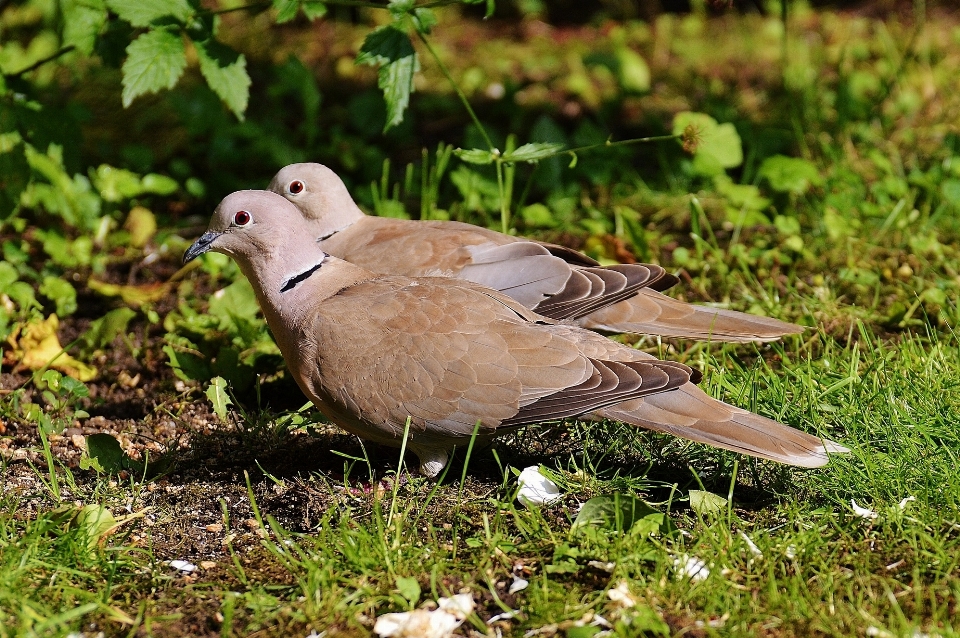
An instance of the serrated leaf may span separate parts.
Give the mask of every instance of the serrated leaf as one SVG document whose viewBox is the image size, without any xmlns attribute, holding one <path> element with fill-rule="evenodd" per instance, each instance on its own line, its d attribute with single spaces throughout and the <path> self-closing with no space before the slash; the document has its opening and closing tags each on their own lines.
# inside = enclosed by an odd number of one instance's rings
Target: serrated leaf
<svg viewBox="0 0 960 638">
<path fill-rule="evenodd" d="M 211 403 L 215 413 L 219 417 L 221 421 L 225 421 L 227 414 L 227 406 L 233 404 L 227 392 L 227 382 L 221 377 L 217 376 L 212 379 L 205 393 Z"/>
<path fill-rule="evenodd" d="M 143 94 L 156 92 L 162 89 L 170 89 L 176 84 L 182 74 L 187 62 L 183 40 L 180 34 L 163 29 L 155 29 L 141 35 L 127 47 L 127 58 L 122 67 L 123 82 L 122 103 L 127 108 L 135 98 Z"/>
<path fill-rule="evenodd" d="M 419 69 L 419 61 L 408 34 L 393 26 L 389 25 L 375 30 L 367 36 L 356 59 L 357 64 L 380 66 L 378 74 L 378 86 L 382 90 L 387 108 L 387 115 L 384 131 L 402 122 L 404 113 L 409 103 L 410 94 L 414 91 L 413 82 L 414 75 Z"/>
<path fill-rule="evenodd" d="M 97 37 L 107 20 L 108 14 L 104 0 L 60 0 L 60 5 L 63 18 L 63 45 L 73 45 L 81 54 L 90 55 L 93 51 Z"/>
<path fill-rule="evenodd" d="M 411 14 L 414 26 L 419 33 L 426 35 L 430 34 L 431 30 L 438 22 L 438 21 L 433 11 L 427 8 L 417 8 Z"/>
<path fill-rule="evenodd" d="M 513 162 L 535 162 L 552 156 L 556 154 L 564 148 L 563 144 L 544 142 L 539 143 L 527 143 L 510 152 L 503 154 L 504 161 Z"/>
<path fill-rule="evenodd" d="M 462 160 L 467 163 L 483 165 L 493 163 L 495 156 L 491 151 L 482 149 L 455 149 L 454 154 Z"/>
<path fill-rule="evenodd" d="M 168 16 L 182 23 L 186 23 L 195 11 L 187 0 L 106 0 L 107 7 L 123 20 L 136 27 L 146 27 L 155 21 Z"/>
<path fill-rule="evenodd" d="M 224 102 L 241 121 L 248 104 L 251 80 L 246 70 L 246 58 L 221 42 L 212 40 L 196 43 L 201 72 L 210 87 Z"/>
<path fill-rule="evenodd" d="M 272 5 L 277 12 L 276 21 L 279 25 L 280 24 L 293 20 L 296 16 L 300 7 L 300 0 L 273 0 Z"/>
<path fill-rule="evenodd" d="M 689 495 L 689 500 L 691 508 L 701 516 L 718 513 L 726 510 L 727 506 L 727 500 L 720 496 L 706 491 L 698 490 L 690 490 Z"/>
</svg>

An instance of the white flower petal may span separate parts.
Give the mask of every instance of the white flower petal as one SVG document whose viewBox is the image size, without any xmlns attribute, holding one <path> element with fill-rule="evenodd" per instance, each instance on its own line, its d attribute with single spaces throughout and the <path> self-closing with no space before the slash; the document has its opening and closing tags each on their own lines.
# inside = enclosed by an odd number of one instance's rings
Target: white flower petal
<svg viewBox="0 0 960 638">
<path fill-rule="evenodd" d="M 636 606 L 638 602 L 629 589 L 628 583 L 625 581 L 621 581 L 616 588 L 609 589 L 607 592 L 608 597 L 616 604 L 620 607 L 625 609 Z"/>
<path fill-rule="evenodd" d="M 693 581 L 703 581 L 709 576 L 710 570 L 704 561 L 694 556 L 682 557 L 675 557 L 675 567 L 677 568 L 679 577 L 685 576 L 689 578 Z"/>
<path fill-rule="evenodd" d="M 444 611 L 458 618 L 461 622 L 474 611 L 475 605 L 472 594 L 468 593 L 463 593 L 448 597 L 442 597 L 437 600 L 439 610 Z"/>
<path fill-rule="evenodd" d="M 199 568 L 197 566 L 187 561 L 181 560 L 172 560 L 168 562 L 169 566 L 179 571 L 187 573 L 191 573 L 197 570 Z"/>
<path fill-rule="evenodd" d="M 434 610 L 417 609 L 411 612 L 389 613 L 378 617 L 374 626 L 374 633 L 383 638 L 450 638 L 456 628 L 463 622 L 452 614 L 440 609 Z"/>
<path fill-rule="evenodd" d="M 524 469 L 520 474 L 518 481 L 520 488 L 517 499 L 525 506 L 549 504 L 561 498 L 559 487 L 552 481 L 541 474 L 538 466 L 532 466 Z"/>
<path fill-rule="evenodd" d="M 521 591 L 528 587 L 529 583 L 526 579 L 520 578 L 515 575 L 513 577 L 513 581 L 508 590 L 509 595 Z"/>
<path fill-rule="evenodd" d="M 754 557 L 759 558 L 763 556 L 762 552 L 758 547 L 746 533 L 741 530 L 739 533 L 746 543 L 749 550 Z"/>
<path fill-rule="evenodd" d="M 520 610 L 509 610 L 511 611 L 504 612 L 491 617 L 485 622 L 489 625 L 497 622 L 506 620 L 510 620 L 516 617 Z"/>
<path fill-rule="evenodd" d="M 856 503 L 854 499 L 851 499 L 851 506 L 855 514 L 863 518 L 870 519 L 876 519 L 878 515 L 876 512 L 867 508 L 861 507 Z"/>
<path fill-rule="evenodd" d="M 910 496 L 905 498 L 900 501 L 899 506 L 900 510 L 904 510 L 906 506 L 909 502 L 916 501 L 916 497 L 914 496 Z"/>
</svg>

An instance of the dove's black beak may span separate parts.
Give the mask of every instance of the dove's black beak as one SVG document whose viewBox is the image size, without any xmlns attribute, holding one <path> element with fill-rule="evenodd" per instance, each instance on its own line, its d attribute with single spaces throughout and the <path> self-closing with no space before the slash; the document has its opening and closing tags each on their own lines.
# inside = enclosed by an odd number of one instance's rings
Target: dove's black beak
<svg viewBox="0 0 960 638">
<path fill-rule="evenodd" d="M 208 231 L 192 244 L 188 250 L 184 253 L 183 260 L 184 265 L 209 250 L 212 244 L 222 233 L 216 232 Z"/>
</svg>

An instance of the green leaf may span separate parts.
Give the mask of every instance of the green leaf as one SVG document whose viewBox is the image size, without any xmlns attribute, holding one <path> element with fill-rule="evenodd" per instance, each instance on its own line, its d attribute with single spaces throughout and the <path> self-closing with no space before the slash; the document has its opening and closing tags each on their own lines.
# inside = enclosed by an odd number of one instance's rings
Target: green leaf
<svg viewBox="0 0 960 638">
<path fill-rule="evenodd" d="M 115 474 L 123 470 L 125 456 L 117 439 L 108 434 L 100 433 L 86 436 L 86 453 L 91 461 L 88 465 L 93 468 L 103 472 Z M 87 469 L 81 465 L 82 469 Z"/>
<path fill-rule="evenodd" d="M 503 155 L 503 160 L 509 162 L 535 162 L 552 156 L 558 153 L 564 148 L 563 144 L 544 142 L 538 143 L 528 143 L 521 146 L 514 150 Z"/>
<path fill-rule="evenodd" d="M 24 145 L 18 144 L 8 152 L 0 153 L 0 221 L 5 220 L 11 216 L 19 205 L 21 193 L 25 190 L 30 180 L 31 173 L 29 165 L 24 153 Z"/>
<path fill-rule="evenodd" d="M 211 403 L 215 413 L 219 417 L 221 421 L 226 421 L 227 413 L 227 406 L 233 404 L 227 392 L 227 382 L 221 377 L 217 376 L 211 380 L 210 384 L 205 393 Z"/>
<path fill-rule="evenodd" d="M 93 321 L 88 329 L 81 337 L 88 349 L 98 349 L 110 344 L 118 336 L 126 333 L 128 324 L 137 313 L 129 308 L 123 307 L 109 311 L 102 317 Z"/>
<path fill-rule="evenodd" d="M 520 213 L 526 225 L 531 227 L 548 228 L 554 227 L 558 224 L 554 218 L 551 210 L 545 205 L 541 203 L 535 203 L 521 208 Z"/>
<path fill-rule="evenodd" d="M 648 533 L 657 531 L 668 532 L 672 528 L 664 515 L 651 507 L 643 501 L 631 495 L 615 493 L 610 495 L 596 497 L 589 500 L 584 504 L 573 523 L 570 530 L 572 535 L 593 528 L 621 532 L 631 531 L 636 524 L 638 532 Z"/>
<path fill-rule="evenodd" d="M 813 186 L 821 185 L 823 181 L 817 168 L 814 164 L 806 160 L 782 155 L 775 155 L 765 159 L 761 165 L 757 175 L 762 179 L 766 179 L 772 189 L 777 192 L 798 195 L 805 193 Z"/>
<path fill-rule="evenodd" d="M 60 5 L 63 18 L 63 35 L 62 42 L 64 46 L 72 45 L 81 53 L 88 56 L 93 52 L 97 37 L 106 23 L 108 15 L 104 0 L 60 0 Z"/>
<path fill-rule="evenodd" d="M 460 148 L 454 150 L 454 154 L 462 160 L 467 163 L 483 165 L 493 163 L 495 156 L 491 151 L 482 149 L 458 149 Z"/>
<path fill-rule="evenodd" d="M 691 508 L 697 513 L 702 516 L 718 513 L 726 510 L 728 504 L 726 499 L 718 495 L 708 492 L 700 490 L 690 490 L 689 495 L 689 500 Z"/>
<path fill-rule="evenodd" d="M 251 80 L 246 70 L 246 58 L 231 48 L 215 40 L 211 39 L 196 44 L 201 72 L 210 87 L 224 102 L 241 121 L 248 103 Z"/>
<path fill-rule="evenodd" d="M 302 9 L 306 17 L 312 21 L 327 14 L 327 7 L 324 3 L 317 0 L 303 0 Z"/>
<path fill-rule="evenodd" d="M 71 314 L 77 310 L 76 291 L 72 285 L 66 280 L 60 277 L 46 276 L 39 288 L 40 293 L 55 303 L 56 307 L 56 313 L 60 318 Z"/>
<path fill-rule="evenodd" d="M 651 82 L 651 75 L 649 67 L 642 56 L 629 48 L 623 47 L 616 54 L 618 65 L 617 70 L 621 86 L 627 91 L 638 93 L 649 91 Z"/>
<path fill-rule="evenodd" d="M 277 10 L 276 22 L 280 24 L 288 22 L 294 19 L 299 12 L 300 4 L 300 0 L 273 0 L 273 7 Z"/>
<path fill-rule="evenodd" d="M 727 169 L 739 166 L 743 161 L 742 141 L 732 123 L 718 124 L 714 118 L 702 113 L 683 112 L 674 117 L 673 135 L 683 135 L 689 126 L 695 129 L 697 142 L 692 169 L 697 174 L 709 177 L 721 174 Z"/>
<path fill-rule="evenodd" d="M 106 0 L 107 7 L 125 21 L 136 27 L 146 27 L 155 21 L 168 16 L 181 23 L 186 23 L 195 12 L 187 0 Z"/>
<path fill-rule="evenodd" d="M 416 605 L 419 601 L 422 591 L 417 579 L 412 577 L 397 577 L 395 582 L 400 595 L 410 603 L 411 607 Z"/>
<path fill-rule="evenodd" d="M 133 100 L 142 94 L 156 92 L 162 89 L 170 89 L 176 84 L 182 74 L 187 62 L 183 39 L 180 34 L 164 29 L 155 29 L 141 35 L 126 48 L 128 56 L 122 67 L 123 83 L 122 101 L 124 107 L 129 107 Z"/>
<path fill-rule="evenodd" d="M 375 30 L 367 36 L 357 56 L 356 63 L 375 66 L 379 65 L 378 86 L 383 92 L 387 108 L 385 131 L 402 122 L 404 113 L 409 103 L 410 94 L 414 91 L 413 76 L 420 69 L 418 59 L 409 36 L 392 24 Z"/>
<path fill-rule="evenodd" d="M 942 196 L 946 202 L 956 208 L 960 208 L 960 180 L 956 179 L 945 179 L 941 184 L 940 188 Z"/>
<path fill-rule="evenodd" d="M 415 29 L 420 33 L 426 35 L 430 34 L 432 28 L 436 25 L 438 21 L 433 11 L 427 8 L 418 8 L 413 11 L 411 15 Z"/>
</svg>

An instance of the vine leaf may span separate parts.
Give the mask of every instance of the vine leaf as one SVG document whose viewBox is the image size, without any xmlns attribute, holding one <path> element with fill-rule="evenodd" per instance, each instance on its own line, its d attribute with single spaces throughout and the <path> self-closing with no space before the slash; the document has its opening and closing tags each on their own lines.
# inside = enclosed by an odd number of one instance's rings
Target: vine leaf
<svg viewBox="0 0 960 638">
<path fill-rule="evenodd" d="M 164 29 L 155 29 L 142 34 L 127 47 L 127 58 L 122 67 L 123 83 L 122 102 L 124 107 L 129 107 L 135 98 L 143 94 L 156 92 L 162 89 L 170 89 L 175 85 L 181 76 L 187 63 L 184 42 L 180 34 Z"/>
<path fill-rule="evenodd" d="M 135 27 L 146 27 L 163 18 L 170 17 L 184 25 L 195 12 L 188 0 L 137 0 L 133 2 L 126 0 L 106 0 L 106 6 L 123 20 L 128 22 Z"/>
<path fill-rule="evenodd" d="M 391 24 L 371 32 L 366 38 L 357 56 L 356 63 L 380 67 L 378 75 L 378 86 L 383 92 L 387 108 L 385 131 L 401 122 L 413 91 L 413 76 L 420 69 L 419 61 L 408 34 Z"/>
<path fill-rule="evenodd" d="M 205 41 L 195 43 L 198 54 L 200 69 L 209 86 L 223 101 L 239 119 L 243 121 L 243 116 L 248 104 L 251 81 L 246 69 L 246 58 L 231 48 L 215 40 L 210 39 Z"/>
</svg>

